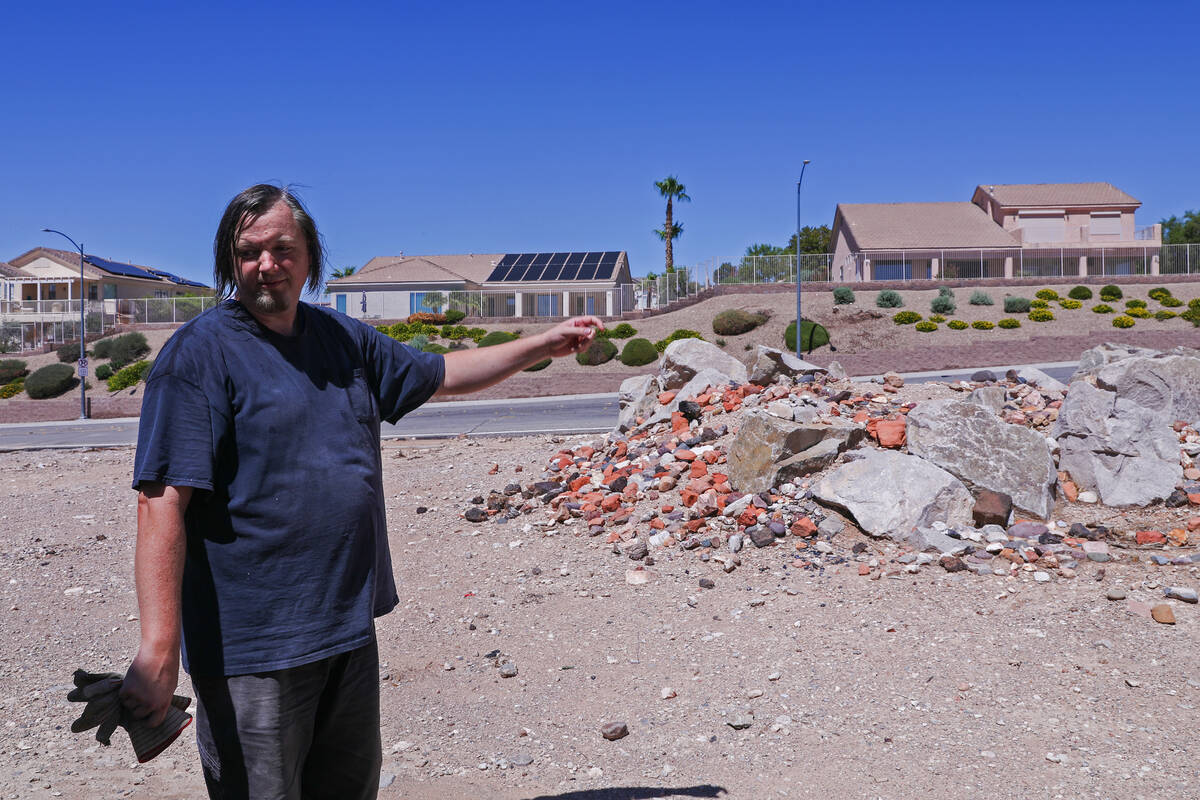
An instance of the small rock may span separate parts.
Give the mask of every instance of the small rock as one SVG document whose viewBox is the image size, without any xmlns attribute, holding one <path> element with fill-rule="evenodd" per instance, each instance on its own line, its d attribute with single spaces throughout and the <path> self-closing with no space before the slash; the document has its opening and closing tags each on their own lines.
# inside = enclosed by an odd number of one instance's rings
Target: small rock
<svg viewBox="0 0 1200 800">
<path fill-rule="evenodd" d="M 1195 589 L 1183 587 L 1164 587 L 1164 596 L 1171 599 L 1176 599 L 1188 603 L 1195 604 L 1200 600 Z"/>
<path fill-rule="evenodd" d="M 1087 490 L 1079 493 L 1077 500 L 1081 503 L 1094 504 L 1098 502 L 1098 496 L 1095 491 Z"/>
<path fill-rule="evenodd" d="M 1125 589 L 1114 587 L 1115 588 L 1110 588 L 1106 594 L 1106 598 L 1111 601 L 1119 601 L 1127 598 L 1127 593 Z"/>
<path fill-rule="evenodd" d="M 483 509 L 477 506 L 471 506 L 464 511 L 464 516 L 467 521 L 473 523 L 480 523 L 486 521 L 488 517 L 487 512 Z"/>
<path fill-rule="evenodd" d="M 628 735 L 629 731 L 626 723 L 620 722 L 613 722 L 603 725 L 600 731 L 602 736 L 608 741 L 618 740 Z"/>
<path fill-rule="evenodd" d="M 753 716 L 748 714 L 737 714 L 725 723 L 735 730 L 743 730 L 751 727 L 753 720 Z"/>
<path fill-rule="evenodd" d="M 661 698 L 665 700 L 670 699 L 677 697 L 677 693 L 675 689 L 671 687 L 663 687 L 660 692 Z"/>
<path fill-rule="evenodd" d="M 504 662 L 499 667 L 499 673 L 502 678 L 511 678 L 516 676 L 518 672 L 516 665 L 510 662 Z"/>
<path fill-rule="evenodd" d="M 698 582 L 700 588 L 707 589 L 711 589 L 715 588 L 715 583 L 712 579 L 708 578 L 700 578 Z"/>
<path fill-rule="evenodd" d="M 1151 617 L 1157 622 L 1164 624 L 1174 625 L 1176 622 L 1175 616 L 1170 605 L 1166 604 L 1157 604 L 1151 608 Z"/>
</svg>

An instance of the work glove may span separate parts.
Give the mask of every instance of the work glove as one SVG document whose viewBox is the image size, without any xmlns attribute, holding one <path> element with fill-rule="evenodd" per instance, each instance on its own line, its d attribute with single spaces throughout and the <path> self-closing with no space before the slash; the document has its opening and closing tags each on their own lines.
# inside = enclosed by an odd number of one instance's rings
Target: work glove
<svg viewBox="0 0 1200 800">
<path fill-rule="evenodd" d="M 149 761 L 165 750 L 192 721 L 192 715 L 185 712 L 191 702 L 190 698 L 178 695 L 173 696 L 164 721 L 159 726 L 150 727 L 144 719 L 133 719 L 120 701 L 119 693 L 123 677 L 115 673 L 91 673 L 78 668 L 73 675 L 75 688 L 67 695 L 70 702 L 86 702 L 83 712 L 71 725 L 71 732 L 78 733 L 96 728 L 95 740 L 106 746 L 110 745 L 112 734 L 119 725 L 128 732 L 140 764 Z"/>
</svg>

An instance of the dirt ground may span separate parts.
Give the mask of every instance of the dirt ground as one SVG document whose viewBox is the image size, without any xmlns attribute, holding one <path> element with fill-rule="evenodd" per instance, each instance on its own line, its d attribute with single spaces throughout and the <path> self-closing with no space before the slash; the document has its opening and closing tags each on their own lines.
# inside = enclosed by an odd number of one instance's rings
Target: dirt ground
<svg viewBox="0 0 1200 800">
<path fill-rule="evenodd" d="M 1040 323 L 1003 311 L 1004 288 L 985 288 L 995 302 L 992 306 L 970 306 L 971 288 L 956 288 L 957 319 L 997 321 L 1007 315 L 1021 319 L 1021 328 L 953 331 L 942 324 L 937 331 L 923 334 L 910 325 L 898 326 L 890 320 L 896 309 L 878 309 L 874 304 L 876 292 L 857 292 L 855 304 L 834 306 L 831 290 L 807 292 L 803 297 L 803 315 L 828 326 L 836 352 L 825 346 L 816 350 L 807 358 L 823 366 L 836 358 L 851 375 L 873 375 L 888 371 L 913 372 L 952 368 L 1076 360 L 1082 351 L 1107 341 L 1164 349 L 1180 344 L 1200 348 L 1200 329 L 1183 320 L 1138 319 L 1133 329 L 1112 328 L 1113 314 L 1096 314 L 1089 309 L 1100 303 L 1097 286 L 1092 289 L 1098 295 L 1075 311 L 1052 306 L 1056 320 Z M 774 294 L 733 294 L 714 297 L 678 311 L 631 322 L 641 336 L 657 342 L 679 328 L 697 330 L 712 342 L 719 338 L 712 331 L 712 318 L 730 307 L 769 313 L 769 322 L 746 334 L 724 337 L 726 351 L 750 361 L 758 344 L 784 349 L 783 329 L 795 318 L 795 295 L 786 292 Z M 615 392 L 623 379 L 646 372 L 648 367 L 626 367 L 616 360 L 594 367 L 585 367 L 567 357 L 536 373 L 521 373 L 496 386 L 471 396 L 476 399 Z M 79 418 L 78 391 L 54 399 L 32 401 L 23 395 L 0 402 L 0 422 L 67 420 Z M 94 418 L 138 416 L 141 400 L 141 387 L 110 394 L 99 384 L 91 394 Z M 901 292 L 905 308 L 928 316 L 935 290 Z M 1171 292 L 1184 303 L 1200 295 L 1200 283 L 1170 283 Z M 481 326 L 491 330 L 519 330 L 526 336 L 548 327 L 511 320 L 507 324 Z M 155 354 L 172 331 L 157 329 L 145 331 Z M 1124 299 L 1147 299 L 1148 284 L 1123 286 Z M 58 359 L 52 353 L 26 358 L 31 370 Z M 1031 299 L 1039 287 L 1018 287 L 1006 291 Z M 1162 308 L 1156 301 L 1147 300 L 1151 313 Z M 1069 287 L 1052 286 L 1064 296 Z M 1122 310 L 1124 300 L 1108 305 Z"/>
<path fill-rule="evenodd" d="M 733 575 L 678 549 L 660 558 L 643 586 L 625 582 L 630 561 L 571 526 L 544 527 L 538 512 L 501 524 L 470 525 L 460 516 L 472 496 L 539 479 L 550 454 L 585 440 L 536 437 L 384 444 L 390 539 L 402 605 L 379 622 L 384 754 L 382 798 L 768 798 L 1152 798 L 1197 796 L 1196 707 L 1200 701 L 1199 618 L 1196 607 L 1175 603 L 1178 625 L 1160 625 L 1104 597 L 1109 588 L 1125 588 L 1132 600 L 1159 601 L 1163 585 L 1197 586 L 1197 567 L 1083 563 L 1076 578 L 1048 583 L 935 570 L 874 581 L 858 575 L 852 562 L 813 571 L 796 570 L 782 548 L 753 549 Z M 121 733 L 109 749 L 68 729 L 78 708 L 65 702 L 73 668 L 123 670 L 136 649 L 138 626 L 132 571 L 135 525 L 134 494 L 128 489 L 132 449 L 0 453 L 0 678 L 0 798 L 196 798 L 204 796 L 192 729 L 157 760 L 139 767 Z M 607 742 L 599 730 L 607 722 L 626 722 L 629 736 Z M 754 723 L 741 731 L 726 724 L 747 711 Z M 499 660 L 517 665 L 517 677 L 500 678 Z M 848 550 L 856 534 L 842 533 L 833 542 Z"/>
</svg>

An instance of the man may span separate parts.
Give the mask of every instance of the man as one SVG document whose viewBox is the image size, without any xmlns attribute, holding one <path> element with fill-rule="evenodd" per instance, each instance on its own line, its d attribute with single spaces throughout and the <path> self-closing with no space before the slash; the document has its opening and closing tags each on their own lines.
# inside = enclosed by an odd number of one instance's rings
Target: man
<svg viewBox="0 0 1200 800">
<path fill-rule="evenodd" d="M 378 661 L 373 619 L 398 605 L 385 529 L 379 419 L 394 421 L 434 396 L 481 390 L 546 357 L 567 355 L 585 348 L 602 324 L 595 316 L 570 319 L 543 333 L 493 347 L 438 355 L 413 350 L 346 316 L 299 302 L 302 292 L 322 285 L 322 242 L 308 212 L 289 190 L 258 184 L 237 195 L 226 209 L 214 240 L 214 274 L 218 295 L 236 295 L 180 329 L 163 348 L 147 381 L 132 485 L 139 493 L 135 572 L 141 623 L 141 645 L 121 687 L 122 700 L 135 717 L 161 722 L 177 683 L 181 650 L 197 696 L 197 738 L 208 791 L 213 798 L 374 798 L 380 764 Z"/>
</svg>

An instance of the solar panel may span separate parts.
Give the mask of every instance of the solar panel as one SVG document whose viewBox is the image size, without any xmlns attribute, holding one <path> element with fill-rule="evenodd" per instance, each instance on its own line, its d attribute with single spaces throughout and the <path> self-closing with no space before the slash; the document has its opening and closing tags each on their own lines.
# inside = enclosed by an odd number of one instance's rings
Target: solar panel
<svg viewBox="0 0 1200 800">
<path fill-rule="evenodd" d="M 615 265 L 619 259 L 620 253 L 619 251 L 607 251 L 603 254 L 602 263 L 610 263 L 615 266 Z"/>
<path fill-rule="evenodd" d="M 541 265 L 535 265 L 529 267 L 522 278 L 523 281 L 534 281 L 541 280 L 546 267 Z"/>
<path fill-rule="evenodd" d="M 561 263 L 548 265 L 542 275 L 541 280 L 545 281 L 554 280 L 559 280 L 561 273 L 565 266 Z"/>
<path fill-rule="evenodd" d="M 578 275 L 576 276 L 576 280 L 595 280 L 598 264 L 591 264 L 585 263 L 580 269 Z"/>
<path fill-rule="evenodd" d="M 536 254 L 521 254 L 516 257 L 513 263 L 514 266 L 528 266 Z"/>
<path fill-rule="evenodd" d="M 533 266 L 543 266 L 548 263 L 553 254 L 549 253 L 539 253 L 534 256 L 532 263 Z"/>
<path fill-rule="evenodd" d="M 505 254 L 487 279 L 488 283 L 507 282 L 538 282 L 585 280 L 606 280 L 613 277 L 622 251 L 577 251 L 570 252 Z"/>
<path fill-rule="evenodd" d="M 549 262 L 550 265 L 560 266 L 564 264 L 570 254 L 568 253 L 558 252 L 560 253 L 554 253 Z"/>
<path fill-rule="evenodd" d="M 568 254 L 568 257 L 565 263 L 572 266 L 577 266 L 582 263 L 586 253 L 573 252 Z"/>
<path fill-rule="evenodd" d="M 134 266 L 117 262 L 113 262 L 91 255 L 85 255 L 85 261 L 96 267 L 112 274 L 130 277 L 142 278 L 154 280 L 158 277 L 149 272 Z"/>
<path fill-rule="evenodd" d="M 579 268 L 577 265 L 571 264 L 566 264 L 563 268 L 559 276 L 558 280 L 563 281 L 574 280 Z"/>
<path fill-rule="evenodd" d="M 502 281 L 510 268 L 508 265 L 497 265 L 487 277 L 485 282 L 495 282 Z"/>
</svg>

